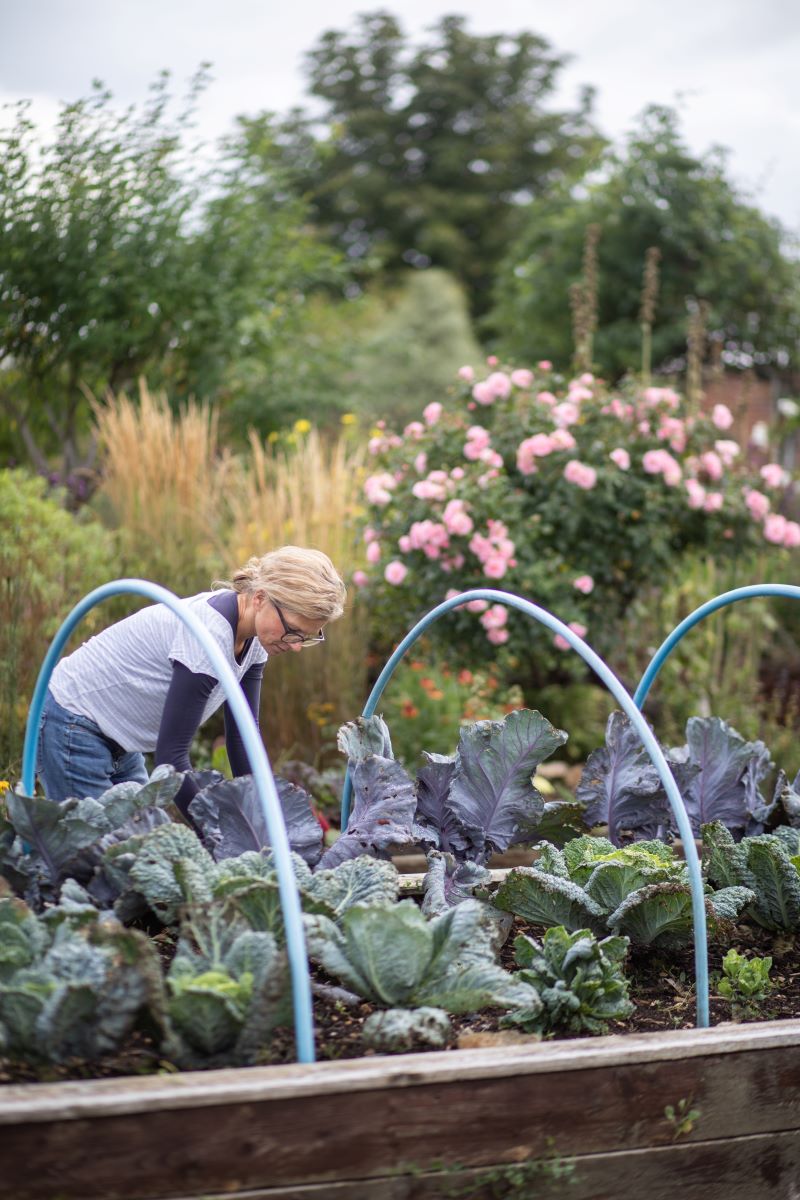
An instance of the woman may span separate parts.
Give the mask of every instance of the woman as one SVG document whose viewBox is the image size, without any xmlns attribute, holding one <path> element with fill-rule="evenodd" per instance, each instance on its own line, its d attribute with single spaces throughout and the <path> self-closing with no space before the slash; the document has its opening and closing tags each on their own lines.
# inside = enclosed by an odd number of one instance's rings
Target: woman
<svg viewBox="0 0 800 1200">
<path fill-rule="evenodd" d="M 155 765 L 169 763 L 179 771 L 192 770 L 188 751 L 196 731 L 224 701 L 223 689 L 198 639 L 165 604 L 150 605 L 93 637 L 56 665 L 45 702 L 38 745 L 37 772 L 47 797 L 60 802 L 72 797 L 98 796 L 117 782 L 148 780 L 143 754 L 153 752 Z M 251 559 L 235 573 L 231 583 L 214 583 L 214 590 L 189 597 L 185 602 L 219 645 L 240 684 L 257 724 L 263 667 L 268 657 L 322 643 L 326 624 L 342 615 L 347 590 L 329 558 L 320 551 L 288 546 Z M 226 702 L 224 711 L 227 752 L 234 775 L 247 774 L 250 769 L 243 743 Z M 175 800 L 185 815 L 198 786 L 187 776 Z"/>
</svg>

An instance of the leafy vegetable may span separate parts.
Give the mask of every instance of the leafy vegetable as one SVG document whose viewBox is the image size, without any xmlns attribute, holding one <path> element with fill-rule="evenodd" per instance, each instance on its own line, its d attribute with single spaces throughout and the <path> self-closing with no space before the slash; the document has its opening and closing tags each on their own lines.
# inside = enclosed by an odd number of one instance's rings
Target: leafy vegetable
<svg viewBox="0 0 800 1200">
<path fill-rule="evenodd" d="M 60 1062 L 75 1055 L 89 1060 L 120 1047 L 138 1019 L 146 1017 L 161 1038 L 165 1017 L 164 995 L 157 954 L 144 933 L 124 929 L 116 920 L 99 918 L 75 924 L 67 919 L 48 922 L 20 909 L 21 901 L 0 899 L 0 929 L 11 937 L 12 952 L 4 956 L 0 982 L 0 1044 L 10 1053 L 32 1059 Z M 24 951 L 13 931 L 25 933 L 26 943 Z"/>
<path fill-rule="evenodd" d="M 671 764 L 689 766 L 695 769 L 684 779 L 681 792 L 694 833 L 698 837 L 702 825 L 719 819 L 735 836 L 760 832 L 775 806 L 775 798 L 770 805 L 765 802 L 758 785 L 772 766 L 768 750 L 762 741 L 747 742 L 724 721 L 716 717 L 691 717 L 687 723 L 687 744 L 681 748 L 668 751 Z"/>
<path fill-rule="evenodd" d="M 738 886 L 750 890 L 753 897 L 745 912 L 760 925 L 771 930 L 793 930 L 800 927 L 800 874 L 783 836 L 766 834 L 743 838 L 738 844 L 722 823 L 718 821 L 702 827 L 704 863 L 709 880 L 724 887 Z"/>
<path fill-rule="evenodd" d="M 539 1014 L 510 1012 L 501 1020 L 504 1025 L 518 1025 L 543 1033 L 559 1030 L 578 1033 L 584 1030 L 594 1033 L 604 1033 L 610 1020 L 625 1020 L 634 1010 L 628 996 L 628 982 L 622 972 L 628 945 L 626 937 L 607 937 L 598 942 L 591 931 L 583 929 L 570 932 L 560 926 L 547 930 L 541 943 L 524 935 L 517 937 L 514 944 L 516 960 L 520 967 L 519 976 L 538 992 L 543 1005 Z"/>
<path fill-rule="evenodd" d="M 270 933 L 250 931 L 243 920 L 224 906 L 191 907 L 182 921 L 179 944 L 167 977 L 169 992 L 168 1011 L 173 1027 L 171 1052 L 181 1065 L 212 1065 L 216 1061 L 234 1062 L 240 1065 L 250 1065 L 269 1042 L 273 1026 L 284 1017 L 289 982 L 286 957 Z"/>
<path fill-rule="evenodd" d="M 251 774 L 229 780 L 224 779 L 201 790 L 190 800 L 189 813 L 199 829 L 205 845 L 216 860 L 230 858 L 251 850 L 259 851 L 271 844 L 261 800 Z M 290 847 L 311 865 L 319 860 L 322 849 L 322 828 L 312 812 L 310 796 L 301 787 L 276 777 L 275 784 L 285 823 Z"/>
<path fill-rule="evenodd" d="M 538 996 L 526 985 L 518 982 L 496 964 L 493 948 L 494 925 L 481 902 L 469 900 L 428 921 L 413 901 L 408 900 L 390 907 L 355 905 L 345 912 L 339 925 L 323 916 L 310 915 L 305 918 L 310 957 L 355 993 L 386 1008 L 434 1006 L 452 1013 L 471 1012 L 488 1006 L 525 1007 L 538 1005 Z"/>
<path fill-rule="evenodd" d="M 692 938 L 692 900 L 686 863 L 675 857 L 670 847 L 658 841 L 639 842 L 617 849 L 608 839 L 585 836 L 566 844 L 562 852 L 546 843 L 540 847 L 540 856 L 531 867 L 511 870 L 493 898 L 494 905 L 536 924 L 563 926 L 571 932 L 585 927 L 597 933 L 625 934 L 636 945 L 657 945 L 665 948 L 686 945 Z M 711 921 L 731 920 L 753 897 L 746 888 L 727 887 L 723 892 L 706 897 L 706 911 Z"/>
<path fill-rule="evenodd" d="M 748 959 L 734 948 L 730 948 L 722 960 L 723 976 L 719 981 L 717 989 L 720 995 L 738 1005 L 750 1006 L 755 1002 L 764 1000 L 774 985 L 769 977 L 773 959 L 769 956 Z"/>
<path fill-rule="evenodd" d="M 666 828 L 669 817 L 669 804 L 662 781 L 646 750 L 636 729 L 623 712 L 613 712 L 606 723 L 606 746 L 591 753 L 576 792 L 576 798 L 586 805 L 584 820 L 588 826 L 607 825 L 610 839 L 615 846 L 620 844 L 624 834 L 629 833 L 636 838 L 653 838 Z"/>
<path fill-rule="evenodd" d="M 367 755 L 350 763 L 353 786 L 354 803 L 347 829 L 323 855 L 319 865 L 323 868 L 332 868 L 349 859 L 368 853 L 386 858 L 394 846 L 413 845 L 417 841 L 412 826 L 416 804 L 413 784 L 402 765 L 393 759 L 372 755 Z"/>
<path fill-rule="evenodd" d="M 415 1045 L 420 1044 L 439 1048 L 446 1045 L 452 1031 L 450 1019 L 444 1010 L 427 1006 L 414 1009 L 390 1009 L 372 1013 L 364 1023 L 362 1036 L 365 1045 L 381 1052 L 394 1052 L 412 1049 Z"/>
</svg>

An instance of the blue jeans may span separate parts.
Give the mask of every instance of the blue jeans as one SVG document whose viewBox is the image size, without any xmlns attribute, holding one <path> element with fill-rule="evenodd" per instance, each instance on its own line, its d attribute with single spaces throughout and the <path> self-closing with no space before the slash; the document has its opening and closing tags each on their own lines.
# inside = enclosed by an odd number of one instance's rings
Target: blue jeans
<svg viewBox="0 0 800 1200">
<path fill-rule="evenodd" d="M 89 718 L 75 714 L 62 707 L 48 689 L 43 710 L 37 749 L 37 774 L 48 798 L 60 802 L 72 797 L 83 798 L 90 796 L 96 798 L 113 785 L 128 781 L 146 783 L 149 777 L 142 752 L 125 750 L 102 732 L 97 724 Z"/>
</svg>

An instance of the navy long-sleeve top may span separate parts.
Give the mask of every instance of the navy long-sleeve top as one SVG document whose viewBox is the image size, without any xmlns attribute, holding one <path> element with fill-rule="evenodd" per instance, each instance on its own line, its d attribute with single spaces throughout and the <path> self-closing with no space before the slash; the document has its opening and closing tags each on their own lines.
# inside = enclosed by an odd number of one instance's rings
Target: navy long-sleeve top
<svg viewBox="0 0 800 1200">
<path fill-rule="evenodd" d="M 164 705 L 155 752 L 155 765 L 167 763 L 184 772 L 191 770 L 190 747 L 199 727 L 207 700 L 218 682 L 214 676 L 192 672 L 182 662 L 174 661 L 172 669 L 172 676 Z M 234 776 L 248 774 L 251 768 L 237 725 L 226 700 L 223 711 L 227 753 Z M 258 728 L 261 685 L 264 662 L 251 664 L 242 678 L 240 685 Z M 207 602 L 230 623 L 235 647 L 237 637 L 239 614 L 237 593 L 226 591 L 212 594 Z M 188 776 L 183 783 L 174 801 L 186 816 L 189 803 L 198 790 L 198 785 Z M 253 639 L 248 639 L 236 659 L 242 663 Z"/>
</svg>

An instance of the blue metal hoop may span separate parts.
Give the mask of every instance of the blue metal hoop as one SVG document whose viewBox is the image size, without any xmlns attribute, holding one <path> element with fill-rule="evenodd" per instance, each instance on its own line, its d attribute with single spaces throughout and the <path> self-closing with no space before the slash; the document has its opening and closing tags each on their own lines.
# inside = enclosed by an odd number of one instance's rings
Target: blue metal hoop
<svg viewBox="0 0 800 1200">
<path fill-rule="evenodd" d="M 634 702 L 638 708 L 642 708 L 652 685 L 663 664 L 675 647 L 690 629 L 705 617 L 722 608 L 744 599 L 771 596 L 800 599 L 800 586 L 777 584 L 757 584 L 742 587 L 723 593 L 702 605 L 684 619 L 663 642 L 654 655 L 644 673 L 634 695 Z"/>
<path fill-rule="evenodd" d="M 361 714 L 366 717 L 373 715 L 384 689 L 395 669 L 407 651 L 430 625 L 446 613 L 473 600 L 485 600 L 513 607 L 527 614 L 564 638 L 604 683 L 636 729 L 664 785 L 684 845 L 691 890 L 695 946 L 695 967 L 697 994 L 697 1027 L 709 1027 L 709 996 L 707 930 L 702 875 L 693 833 L 685 807 L 662 750 L 641 714 L 640 709 L 617 677 L 595 651 L 566 625 L 546 610 L 517 595 L 493 589 L 473 589 L 446 600 L 427 613 L 410 631 L 393 652 L 375 683 Z M 342 794 L 341 828 L 345 830 L 349 819 L 352 781 L 348 770 Z"/>
<path fill-rule="evenodd" d="M 308 1063 L 314 1062 L 314 1042 L 311 988 L 299 897 L 291 861 L 289 842 L 271 767 L 252 714 L 234 674 L 219 647 L 193 612 L 172 592 L 147 580 L 122 579 L 103 585 L 88 593 L 67 616 L 53 640 L 38 675 L 28 715 L 23 752 L 22 789 L 28 796 L 34 793 L 36 749 L 42 712 L 51 675 L 74 628 L 89 610 L 110 596 L 125 593 L 140 595 L 167 606 L 200 641 L 217 675 L 245 746 L 264 814 L 276 864 L 291 976 L 298 1061 Z"/>
</svg>

